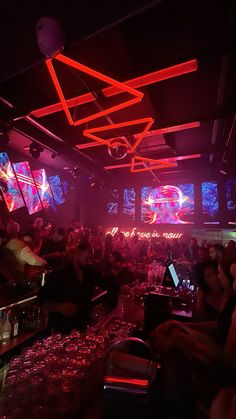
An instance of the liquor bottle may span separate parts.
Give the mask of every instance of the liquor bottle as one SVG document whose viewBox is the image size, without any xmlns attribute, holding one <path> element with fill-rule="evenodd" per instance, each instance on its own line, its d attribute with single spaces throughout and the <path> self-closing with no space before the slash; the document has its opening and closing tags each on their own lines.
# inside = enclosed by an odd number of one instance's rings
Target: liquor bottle
<svg viewBox="0 0 236 419">
<path fill-rule="evenodd" d="M 25 331 L 26 328 L 27 318 L 26 310 L 23 310 L 21 314 L 21 318 L 20 327 L 21 331 Z"/>
<path fill-rule="evenodd" d="M 37 309 L 36 324 L 36 326 L 38 329 L 41 325 L 41 309 L 39 306 Z"/>
<path fill-rule="evenodd" d="M 0 343 L 2 340 L 2 333 L 3 335 L 2 330 L 3 316 L 3 311 L 0 311 Z"/>
<path fill-rule="evenodd" d="M 2 329 L 2 342 L 3 344 L 7 344 L 9 341 L 11 337 L 11 324 L 9 318 L 9 313 L 6 313 L 6 316 L 4 322 L 3 320 Z"/>
<path fill-rule="evenodd" d="M 18 319 L 16 315 L 14 315 L 12 319 L 11 325 L 12 327 L 12 337 L 14 337 L 18 336 L 19 330 L 19 323 Z"/>
</svg>

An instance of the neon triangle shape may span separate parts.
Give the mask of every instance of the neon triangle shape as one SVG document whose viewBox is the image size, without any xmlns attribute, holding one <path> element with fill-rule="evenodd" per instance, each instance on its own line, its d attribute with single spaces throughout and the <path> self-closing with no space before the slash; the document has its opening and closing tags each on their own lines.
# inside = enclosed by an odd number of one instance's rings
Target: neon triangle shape
<svg viewBox="0 0 236 419">
<path fill-rule="evenodd" d="M 176 167 L 176 162 L 170 162 L 164 159 L 163 160 L 161 159 L 158 160 L 146 158 L 139 156 L 133 156 L 131 160 L 131 173 L 138 173 L 147 171 L 152 170 L 165 168 L 169 168 Z M 144 167 L 140 169 L 135 169 L 135 164 L 139 163 L 137 164 L 144 163 L 142 164 L 148 163 L 152 163 L 153 165 L 149 167 Z"/>
<path fill-rule="evenodd" d="M 111 139 L 114 139 L 114 137 L 109 140 L 105 140 L 100 137 L 100 136 L 96 134 L 105 131 L 111 131 L 115 129 L 133 126 L 141 124 L 145 124 L 145 127 L 143 131 L 137 135 L 135 143 L 133 145 L 129 145 L 129 153 L 133 153 L 142 140 L 147 134 L 147 133 L 154 122 L 154 119 L 150 117 L 146 117 L 148 118 L 141 118 L 136 120 L 128 121 L 120 123 L 116 123 L 108 125 L 96 127 L 89 129 L 84 130 L 83 133 L 84 136 L 103 144 L 109 145 Z"/>
<path fill-rule="evenodd" d="M 119 89 L 121 93 L 124 92 L 131 94 L 134 98 L 123 102 L 117 105 L 108 108 L 108 109 L 97 112 L 84 118 L 73 121 L 72 115 L 69 108 L 59 81 L 54 68 L 52 59 L 47 59 L 46 64 L 50 75 L 66 116 L 70 125 L 77 126 L 105 116 L 122 109 L 137 103 L 141 101 L 144 95 L 143 93 L 105 75 L 78 62 L 67 57 L 62 54 L 59 54 L 54 57 L 54 60 L 57 60 L 84 73 L 89 75 L 110 85 Z"/>
</svg>

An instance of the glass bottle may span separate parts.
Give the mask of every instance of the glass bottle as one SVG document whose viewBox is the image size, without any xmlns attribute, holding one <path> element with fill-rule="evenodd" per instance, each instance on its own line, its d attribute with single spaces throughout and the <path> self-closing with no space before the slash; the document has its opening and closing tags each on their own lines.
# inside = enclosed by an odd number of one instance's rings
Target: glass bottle
<svg viewBox="0 0 236 419">
<path fill-rule="evenodd" d="M 6 314 L 5 320 L 3 321 L 2 328 L 2 342 L 3 344 L 7 344 L 9 341 L 11 337 L 11 324 L 9 318 L 10 315 L 8 311 Z"/>
<path fill-rule="evenodd" d="M 11 325 L 12 327 L 12 337 L 17 337 L 19 333 L 19 322 L 17 317 L 16 314 L 15 314 L 12 319 Z"/>
<path fill-rule="evenodd" d="M 3 311 L 0 311 L 0 343 L 2 340 L 2 336 L 3 332 L 2 331 L 3 317 Z"/>
</svg>

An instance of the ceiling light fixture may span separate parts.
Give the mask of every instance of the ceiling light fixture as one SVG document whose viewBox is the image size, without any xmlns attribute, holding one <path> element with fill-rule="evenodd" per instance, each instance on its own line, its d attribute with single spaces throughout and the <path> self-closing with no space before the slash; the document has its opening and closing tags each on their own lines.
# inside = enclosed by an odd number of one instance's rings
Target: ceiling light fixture
<svg viewBox="0 0 236 419">
<path fill-rule="evenodd" d="M 32 142 L 29 147 L 29 151 L 31 155 L 34 159 L 38 159 L 40 156 L 41 152 L 43 152 L 43 148 L 38 144 L 34 142 Z"/>
<path fill-rule="evenodd" d="M 128 152 L 128 145 L 124 138 L 120 137 L 122 138 L 118 138 L 111 140 L 108 146 L 108 153 L 110 157 L 116 160 L 120 160 L 126 157 Z"/>
</svg>

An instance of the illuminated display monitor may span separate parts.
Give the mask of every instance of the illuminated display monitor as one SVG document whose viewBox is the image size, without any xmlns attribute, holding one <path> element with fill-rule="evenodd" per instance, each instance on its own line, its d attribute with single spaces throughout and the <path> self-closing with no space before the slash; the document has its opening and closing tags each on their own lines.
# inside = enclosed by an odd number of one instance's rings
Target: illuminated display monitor
<svg viewBox="0 0 236 419">
<path fill-rule="evenodd" d="M 231 212 L 235 212 L 236 210 L 236 177 L 235 179 L 229 180 L 226 183 L 226 191 L 227 209 Z"/>
<path fill-rule="evenodd" d="M 58 175 L 54 175 L 56 176 L 51 176 L 49 177 L 49 181 L 53 195 L 54 199 L 56 205 L 62 205 L 65 201 L 62 186 L 60 178 Z"/>
<path fill-rule="evenodd" d="M 154 188 L 150 187 L 143 187 L 141 190 L 141 219 L 143 223 L 150 224 L 194 224 L 194 185 L 189 183 L 189 184 L 159 186 Z"/>
<path fill-rule="evenodd" d="M 56 210 L 55 204 L 53 198 L 49 183 L 46 174 L 45 169 L 38 169 L 40 170 L 35 170 L 32 172 L 33 174 L 40 198 L 44 209 L 48 209 L 50 208 L 54 210 Z"/>
<path fill-rule="evenodd" d="M 20 191 L 16 176 L 8 156 L 7 153 L 3 152 L 4 153 L 0 153 L 0 187 L 9 212 L 11 212 L 24 206 L 25 205 Z"/>
<path fill-rule="evenodd" d="M 117 215 L 118 213 L 118 189 L 113 189 L 110 194 L 111 194 L 111 196 L 109 202 L 107 204 L 107 213 L 111 215 Z"/>
<path fill-rule="evenodd" d="M 128 189 L 124 189 L 123 196 L 123 213 L 130 218 L 131 222 L 135 220 L 135 189 L 133 188 L 126 188 Z"/>
<path fill-rule="evenodd" d="M 202 205 L 203 221 L 206 223 L 214 222 L 218 222 L 219 212 L 218 186 L 217 182 L 211 181 L 209 182 L 204 182 L 201 184 L 202 200 Z"/>
<path fill-rule="evenodd" d="M 23 195 L 26 206 L 28 210 L 29 214 L 32 214 L 42 210 L 42 207 L 35 182 L 32 176 L 30 166 L 28 162 L 21 162 L 17 163 L 14 163 L 13 165 L 18 181 L 21 191 Z"/>
</svg>

